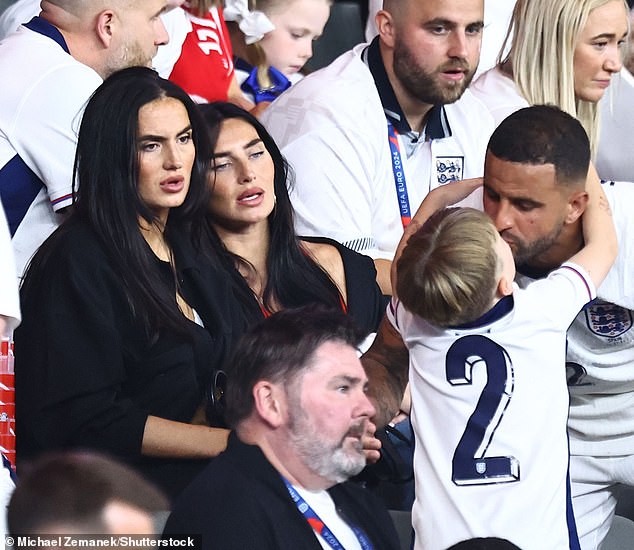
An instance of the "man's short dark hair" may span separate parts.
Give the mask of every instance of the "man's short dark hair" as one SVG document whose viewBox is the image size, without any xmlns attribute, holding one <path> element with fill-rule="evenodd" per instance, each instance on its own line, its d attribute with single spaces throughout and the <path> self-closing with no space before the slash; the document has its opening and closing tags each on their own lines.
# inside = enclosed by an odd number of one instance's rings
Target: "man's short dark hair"
<svg viewBox="0 0 634 550">
<path fill-rule="evenodd" d="M 536 105 L 518 110 L 503 120 L 493 133 L 488 144 L 488 151 L 501 160 L 519 163 L 537 165 L 554 164 L 557 182 L 565 185 L 585 181 L 590 163 L 590 146 L 588 137 L 581 123 L 575 118 L 556 107 L 548 105 Z"/>
<path fill-rule="evenodd" d="M 161 492 L 130 467 L 98 454 L 90 452 L 70 452 L 66 453 L 50 453 L 21 468 L 19 481 L 8 506 L 8 531 L 15 534 L 35 534 L 52 525 L 63 525 L 71 531 L 87 533 L 105 533 L 108 527 L 104 522 L 103 515 L 104 507 L 113 502 L 126 504 L 148 513 L 161 512 L 169 509 L 169 502 Z"/>
<path fill-rule="evenodd" d="M 296 377 L 309 367 L 315 352 L 322 344 L 333 341 L 345 343 L 357 349 L 364 336 L 354 323 L 351 317 L 337 310 L 314 305 L 280 311 L 249 329 L 241 338 L 227 364 L 228 380 L 226 395 L 226 408 L 225 419 L 232 428 L 251 414 L 254 406 L 252 391 L 257 381 L 266 380 L 276 383 L 292 384 Z"/>
</svg>

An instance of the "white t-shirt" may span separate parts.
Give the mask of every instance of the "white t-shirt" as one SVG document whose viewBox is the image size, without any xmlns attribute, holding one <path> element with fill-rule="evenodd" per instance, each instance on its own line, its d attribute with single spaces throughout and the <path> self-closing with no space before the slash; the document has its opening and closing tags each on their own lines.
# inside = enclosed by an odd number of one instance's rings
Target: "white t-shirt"
<svg viewBox="0 0 634 550">
<path fill-rule="evenodd" d="M 0 315 L 8 317 L 7 333 L 11 331 L 19 324 L 21 318 L 17 280 L 15 276 L 15 265 L 11 240 L 2 204 L 0 202 L 0 311 Z"/>
<path fill-rule="evenodd" d="M 0 40 L 17 30 L 21 24 L 28 22 L 32 18 L 40 13 L 40 0 L 18 0 L 6 8 L 0 15 Z"/>
<path fill-rule="evenodd" d="M 515 4 L 515 0 L 485 0 L 484 5 L 484 24 L 482 44 L 478 68 L 477 75 L 481 74 L 493 67 L 497 64 L 498 56 L 503 45 Z"/>
<path fill-rule="evenodd" d="M 161 77 L 167 79 L 171 73 L 174 66 L 180 57 L 183 44 L 187 35 L 192 29 L 191 23 L 185 11 L 182 8 L 178 7 L 160 15 L 169 37 L 169 42 L 159 46 L 157 52 L 152 61 L 152 65 Z"/>
<path fill-rule="evenodd" d="M 276 99 L 262 115 L 261 120 L 273 136 L 296 173 L 296 181 L 289 193 L 296 213 L 297 234 L 327 236 L 371 257 L 391 259 L 403 232 L 388 135 L 386 113 L 371 71 L 361 56 L 368 45 L 361 44 L 338 58 L 328 66 L 307 76 Z M 482 176 L 486 145 L 493 129 L 493 122 L 485 107 L 467 91 L 460 100 L 443 108 L 435 108 L 425 131 L 435 139 L 420 139 L 413 144 L 411 136 L 401 133 L 398 138 L 412 215 L 430 190 L 448 181 Z M 396 101 L 386 75 L 381 85 Z"/>
<path fill-rule="evenodd" d="M 0 104 L 0 193 L 11 232 L 18 276 L 22 274 L 26 264 L 39 246 L 62 221 L 62 216 L 56 212 L 72 203 L 72 176 L 77 136 L 81 115 L 88 99 L 102 81 L 101 77 L 91 68 L 75 60 L 64 48 L 65 44 L 58 30 L 39 17 L 35 21 L 36 31 L 23 26 L 0 43 L 0 79 L 2 83 L 2 100 Z"/>
<path fill-rule="evenodd" d="M 460 541 L 475 537 L 499 537 L 508 539 L 524 550 L 562 550 L 577 534 L 568 530 L 567 513 L 572 509 L 567 485 L 568 447 L 566 428 L 568 397 L 564 365 L 566 329 L 580 308 L 596 294 L 591 280 L 581 267 L 569 263 L 523 290 L 516 287 L 513 295 L 502 300 L 490 311 L 468 327 L 439 328 L 410 313 L 394 298 L 388 310 L 388 318 L 400 333 L 410 353 L 410 385 L 412 396 L 412 422 L 416 437 L 414 460 L 416 492 L 413 514 L 417 550 L 443 550 Z"/>
<path fill-rule="evenodd" d="M 634 129 L 634 77 L 623 67 L 618 76 L 613 77 L 612 82 L 600 103 L 601 115 L 600 133 L 596 161 L 596 168 L 602 178 L 634 182 L 634 164 L 631 158 L 632 152 L 631 143 L 632 133 Z"/>
<path fill-rule="evenodd" d="M 326 490 L 318 491 L 310 491 L 304 488 L 293 485 L 293 487 L 320 518 L 341 544 L 347 550 L 361 550 L 361 546 L 355 534 L 346 522 L 341 518 L 337 512 L 335 504 L 330 495 Z M 317 533 L 313 530 L 320 544 L 324 550 L 332 550 L 332 548 L 321 535 Z"/>
<path fill-rule="evenodd" d="M 470 87 L 471 92 L 487 107 L 494 119 L 496 126 L 508 116 L 518 110 L 529 106 L 529 104 L 519 92 L 513 79 L 503 74 L 498 67 L 494 67 L 482 74 Z"/>
</svg>

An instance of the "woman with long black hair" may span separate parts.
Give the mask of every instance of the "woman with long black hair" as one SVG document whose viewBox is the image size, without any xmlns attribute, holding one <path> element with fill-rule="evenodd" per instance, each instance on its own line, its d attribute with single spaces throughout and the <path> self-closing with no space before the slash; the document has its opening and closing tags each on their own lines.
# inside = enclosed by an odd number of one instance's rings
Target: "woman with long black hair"
<svg viewBox="0 0 634 550">
<path fill-rule="evenodd" d="M 376 273 L 372 260 L 345 247 L 331 239 L 297 236 L 293 224 L 293 211 L 287 188 L 292 182 L 292 172 L 273 139 L 261 123 L 248 112 L 231 103 L 216 103 L 200 106 L 215 143 L 209 180 L 211 191 L 208 216 L 212 249 L 219 256 L 217 263 L 222 264 L 232 277 L 245 322 L 249 323 L 282 309 L 318 303 L 348 312 L 367 334 L 376 331 L 385 309 L 385 301 L 376 282 Z"/>
<path fill-rule="evenodd" d="M 228 293 L 225 275 L 220 275 L 195 252 L 208 202 L 207 176 L 209 147 L 207 130 L 194 104 L 183 90 L 146 68 L 136 67 L 117 72 L 99 87 L 86 107 L 80 127 L 75 168 L 76 198 L 70 216 L 40 249 L 31 262 L 21 293 L 24 321 L 16 336 L 17 445 L 21 461 L 47 450 L 83 447 L 98 449 L 124 458 L 174 496 L 192 477 L 206 459 L 219 453 L 226 445 L 227 431 L 192 423 L 203 408 L 207 389 L 231 342 L 231 327 L 224 301 Z"/>
</svg>

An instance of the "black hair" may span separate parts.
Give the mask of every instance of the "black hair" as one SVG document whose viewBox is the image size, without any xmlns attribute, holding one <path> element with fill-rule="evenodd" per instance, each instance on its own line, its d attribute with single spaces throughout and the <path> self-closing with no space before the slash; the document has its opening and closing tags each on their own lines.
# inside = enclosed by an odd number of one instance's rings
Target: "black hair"
<svg viewBox="0 0 634 550">
<path fill-rule="evenodd" d="M 590 162 L 590 146 L 588 137 L 581 123 L 575 118 L 554 106 L 548 105 L 535 105 L 518 110 L 503 120 L 493 133 L 488 143 L 488 151 L 496 157 L 505 161 L 537 165 L 554 164 L 557 182 L 564 185 L 572 183 L 585 182 Z"/>
<path fill-rule="evenodd" d="M 486 538 L 475 538 L 463 541 L 452 546 L 447 550 L 521 550 L 520 548 L 508 540 L 494 537 L 488 537 Z"/>
<path fill-rule="evenodd" d="M 273 160 L 274 166 L 274 191 L 276 199 L 276 206 L 268 219 L 270 234 L 270 246 L 267 261 L 268 278 L 263 294 L 264 307 L 271 310 L 275 302 L 284 307 L 296 307 L 312 302 L 319 303 L 341 309 L 340 294 L 338 288 L 327 273 L 308 255 L 302 249 L 294 229 L 294 215 L 287 187 L 292 185 L 293 176 L 292 171 L 272 137 L 258 119 L 243 109 L 233 104 L 224 102 L 217 102 L 199 106 L 207 123 L 213 145 L 211 154 L 216 145 L 222 121 L 229 119 L 241 119 L 253 126 Z M 253 268 L 246 260 L 228 251 L 212 227 L 213 219 L 210 213 L 210 235 L 221 261 L 230 271 L 240 291 L 241 300 L 247 309 L 253 301 L 253 293 L 236 269 L 236 265 L 242 265 Z"/>
<path fill-rule="evenodd" d="M 64 239 L 69 228 L 80 221 L 88 225 L 107 252 L 115 270 L 120 273 L 125 294 L 135 320 L 140 323 L 150 340 L 157 338 L 159 329 L 164 327 L 187 335 L 186 320 L 176 305 L 174 293 L 156 268 L 156 257 L 148 246 L 140 230 L 139 218 L 151 224 L 159 223 L 151 209 L 143 202 L 138 189 L 139 167 L 138 154 L 138 114 L 142 107 L 160 98 L 174 98 L 183 104 L 189 116 L 196 153 L 188 193 L 182 205 L 171 209 L 164 233 L 166 241 L 171 244 L 171 227 L 185 226 L 189 235 L 200 235 L 208 202 L 208 191 L 206 183 L 209 143 L 207 130 L 196 105 L 184 91 L 149 68 L 131 67 L 114 73 L 99 86 L 88 102 L 80 125 L 73 177 L 74 199 L 70 216 L 37 253 L 29 267 L 23 291 L 45 280 L 48 262 L 52 262 L 57 244 Z"/>
<path fill-rule="evenodd" d="M 62 525 L 71 531 L 89 533 L 102 533 L 107 529 L 103 516 L 104 507 L 115 501 L 131 506 L 148 513 L 164 511 L 169 508 L 169 501 L 158 489 L 129 467 L 99 454 L 86 452 L 47 453 L 35 461 L 22 467 L 19 482 L 11 498 L 7 511 L 9 531 L 14 534 L 35 534 L 48 527 Z"/>
<path fill-rule="evenodd" d="M 225 417 L 229 425 L 234 428 L 252 413 L 254 402 L 252 391 L 257 381 L 264 380 L 292 385 L 296 378 L 310 366 L 315 352 L 324 343 L 333 341 L 345 343 L 357 349 L 363 339 L 363 335 L 350 316 L 346 315 L 341 311 L 314 304 L 299 308 L 283 310 L 254 325 L 243 334 L 227 363 L 231 369 L 226 392 L 226 408 Z"/>
</svg>

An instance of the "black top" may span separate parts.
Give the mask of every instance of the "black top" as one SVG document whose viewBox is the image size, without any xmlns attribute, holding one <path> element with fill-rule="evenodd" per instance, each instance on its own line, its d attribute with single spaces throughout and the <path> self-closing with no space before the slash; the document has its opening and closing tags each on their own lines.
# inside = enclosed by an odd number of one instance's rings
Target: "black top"
<svg viewBox="0 0 634 550">
<path fill-rule="evenodd" d="M 323 237 L 301 236 L 299 240 L 315 243 L 325 244 L 334 246 L 340 253 L 343 263 L 346 284 L 347 304 L 347 313 L 352 316 L 360 329 L 366 334 L 377 331 L 379 325 L 389 301 L 389 297 L 383 296 L 376 280 L 376 271 L 373 260 L 369 257 L 352 250 L 332 239 Z M 242 287 L 239 291 L 235 291 L 235 295 L 248 296 L 248 303 L 243 311 L 245 327 L 265 318 L 258 302 L 242 276 L 236 269 L 232 276 L 233 281 Z M 236 301 L 236 309 L 240 309 L 239 300 Z M 238 315 L 234 312 L 234 316 Z"/>
<path fill-rule="evenodd" d="M 312 550 L 321 550 L 321 546 L 313 530 L 292 500 L 280 476 L 258 447 L 244 444 L 232 433 L 229 440 L 228 449 L 212 462 L 179 497 L 166 524 L 164 534 L 202 534 L 202 546 L 204 550 Z M 387 511 L 376 497 L 361 487 L 346 481 L 328 490 L 339 513 L 345 521 L 362 529 L 376 550 L 399 549 L 398 537 Z"/>
<path fill-rule="evenodd" d="M 180 238 L 174 246 L 175 261 L 181 272 L 182 294 L 203 320 L 205 328 L 189 321 L 186 337 L 162 330 L 156 342 L 150 342 L 134 320 L 123 290 L 121 277 L 111 266 L 106 252 L 93 232 L 85 224 L 79 223 L 67 231 L 64 239 L 57 239 L 52 262 L 48 262 L 45 282 L 21 294 L 23 321 L 15 335 L 16 357 L 17 455 L 21 461 L 47 450 L 74 448 L 90 448 L 116 455 L 131 463 L 171 494 L 176 494 L 207 461 L 152 459 L 141 456 L 141 445 L 147 416 L 152 415 L 171 420 L 189 422 L 197 409 L 214 370 L 220 366 L 232 343 L 232 329 L 226 315 L 228 284 L 206 264 L 193 257 L 193 250 Z M 169 265 L 156 259 L 156 266 L 175 293 L 174 275 Z"/>
<path fill-rule="evenodd" d="M 346 282 L 347 304 L 348 313 L 353 317 L 357 325 L 366 333 L 376 332 L 385 311 L 389 298 L 382 295 L 381 291 L 376 281 L 376 268 L 372 259 L 349 248 L 332 239 L 323 237 L 300 237 L 301 240 L 316 243 L 328 244 L 336 247 L 342 257 Z"/>
</svg>

